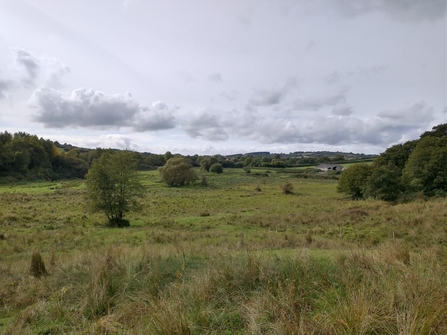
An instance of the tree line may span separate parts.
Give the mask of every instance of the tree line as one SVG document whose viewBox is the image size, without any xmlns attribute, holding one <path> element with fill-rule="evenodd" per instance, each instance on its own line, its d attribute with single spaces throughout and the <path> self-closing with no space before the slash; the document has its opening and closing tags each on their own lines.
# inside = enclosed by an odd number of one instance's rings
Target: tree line
<svg viewBox="0 0 447 335">
<path fill-rule="evenodd" d="M 373 198 L 391 202 L 402 198 L 406 198 L 421 194 L 425 196 L 447 195 L 447 124 L 440 124 L 420 135 L 419 139 L 392 146 L 384 152 L 370 164 L 356 164 L 342 173 L 338 185 L 338 191 L 347 195 L 353 199 Z"/>
<path fill-rule="evenodd" d="M 7 177 L 12 180 L 31 179 L 61 179 L 84 178 L 93 161 L 99 158 L 105 152 L 110 150 L 117 151 L 117 150 L 97 148 L 93 149 L 80 148 L 67 144 L 62 144 L 45 139 L 23 132 L 12 133 L 5 131 L 0 133 L 0 177 Z M 165 166 L 168 160 L 174 156 L 183 158 L 194 167 L 200 167 L 203 171 L 220 173 L 226 168 L 260 167 L 273 168 L 283 168 L 304 165 L 313 165 L 321 163 L 343 163 L 345 159 L 343 154 L 337 153 L 330 157 L 326 155 L 316 157 L 288 154 L 275 154 L 265 153 L 261 155 L 241 154 L 229 156 L 215 155 L 211 156 L 189 155 L 175 155 L 168 151 L 164 154 L 132 152 L 138 170 L 150 170 Z"/>
<path fill-rule="evenodd" d="M 47 179 L 51 180 L 62 179 L 84 178 L 93 162 L 98 159 L 106 152 L 115 152 L 120 150 L 99 148 L 93 149 L 78 148 L 67 144 L 62 144 L 24 132 L 12 133 L 5 131 L 0 133 L 0 177 L 8 180 L 39 179 Z M 212 165 L 216 165 L 210 171 L 219 173 L 223 167 L 240 167 L 244 165 L 236 161 L 227 159 L 220 155 L 212 156 L 188 156 L 174 155 L 183 157 L 192 167 L 200 167 L 209 172 Z M 149 170 L 164 166 L 169 159 L 175 156 L 168 151 L 164 154 L 156 154 L 131 152 L 137 170 Z"/>
</svg>

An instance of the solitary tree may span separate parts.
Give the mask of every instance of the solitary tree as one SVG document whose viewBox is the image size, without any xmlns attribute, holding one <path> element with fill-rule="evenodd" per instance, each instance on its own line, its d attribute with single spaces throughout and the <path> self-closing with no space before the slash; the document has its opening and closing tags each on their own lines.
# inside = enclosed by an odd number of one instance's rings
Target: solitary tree
<svg viewBox="0 0 447 335">
<path fill-rule="evenodd" d="M 192 169 L 192 165 L 188 161 L 181 157 L 174 157 L 169 159 L 164 166 L 158 169 L 162 180 L 164 182 L 171 186 L 179 186 L 188 185 L 195 182 L 198 178 L 196 173 Z"/>
<path fill-rule="evenodd" d="M 126 151 L 119 151 L 117 152 L 106 152 L 102 154 L 100 158 L 94 161 L 88 172 L 86 182 L 87 186 L 86 201 L 91 212 L 103 212 L 107 217 L 109 225 L 121 227 L 129 225 L 129 221 L 123 219 L 125 213 L 140 209 L 139 199 L 144 196 L 144 189 L 139 176 L 136 170 L 137 163 L 132 152 Z"/>
<path fill-rule="evenodd" d="M 212 165 L 209 170 L 211 172 L 219 174 L 223 173 L 223 167 L 220 163 L 216 163 Z"/>
</svg>

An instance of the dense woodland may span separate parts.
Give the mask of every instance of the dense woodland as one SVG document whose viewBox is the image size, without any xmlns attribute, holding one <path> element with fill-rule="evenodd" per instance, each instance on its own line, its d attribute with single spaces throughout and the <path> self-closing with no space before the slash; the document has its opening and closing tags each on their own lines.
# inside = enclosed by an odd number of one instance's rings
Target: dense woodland
<svg viewBox="0 0 447 335">
<path fill-rule="evenodd" d="M 393 201 L 404 198 L 412 198 L 419 195 L 428 196 L 445 196 L 447 192 L 447 124 L 436 125 L 431 131 L 424 132 L 419 139 L 392 146 L 383 153 L 371 164 L 358 164 L 348 169 L 340 178 L 338 188 L 339 192 L 344 193 L 355 199 L 371 198 L 388 201 Z"/>
</svg>

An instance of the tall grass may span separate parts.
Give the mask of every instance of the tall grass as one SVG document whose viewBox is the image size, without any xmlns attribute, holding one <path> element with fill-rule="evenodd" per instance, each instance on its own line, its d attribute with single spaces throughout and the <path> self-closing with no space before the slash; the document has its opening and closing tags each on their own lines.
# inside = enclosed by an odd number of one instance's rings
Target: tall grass
<svg viewBox="0 0 447 335">
<path fill-rule="evenodd" d="M 447 270 L 446 253 L 434 247 L 420 252 L 409 252 L 409 259 L 402 257 L 402 246 L 391 244 L 375 250 L 358 249 L 324 258 L 311 256 L 305 248 L 285 256 L 272 252 L 248 252 L 222 257 L 218 249 L 203 250 L 201 254 L 175 250 L 144 247 L 124 248 L 99 254 L 80 254 L 72 258 L 64 257 L 48 271 L 48 275 L 40 278 L 26 275 L 26 264 L 2 271 L 0 301 L 9 320 L 5 329 L 6 334 L 47 333 L 86 333 L 115 334 L 123 333 L 145 334 L 305 334 L 445 334 L 447 330 Z"/>
<path fill-rule="evenodd" d="M 447 209 L 444 199 L 425 200 L 393 206 L 377 201 L 354 202 L 345 200 L 335 192 L 335 183 L 331 181 L 294 180 L 293 194 L 283 194 L 281 188 L 290 178 L 287 174 L 270 173 L 268 177 L 227 170 L 222 175 L 206 174 L 208 187 L 168 188 L 157 182 L 158 175 L 148 172 L 144 173 L 149 195 L 143 214 L 129 215 L 131 227 L 120 229 L 105 228 L 103 217 L 85 215 L 82 199 L 82 183 L 21 185 L 0 192 L 0 333 L 13 334 L 335 334 L 447 334 Z M 40 264 L 34 273 L 30 264 Z M 34 250 L 39 250 L 40 259 L 35 255 L 32 263 Z"/>
</svg>

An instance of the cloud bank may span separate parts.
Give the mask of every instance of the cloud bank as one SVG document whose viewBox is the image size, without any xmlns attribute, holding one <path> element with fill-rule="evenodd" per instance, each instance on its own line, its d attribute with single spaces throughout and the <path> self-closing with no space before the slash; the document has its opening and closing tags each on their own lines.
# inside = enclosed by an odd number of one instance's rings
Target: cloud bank
<svg viewBox="0 0 447 335">
<path fill-rule="evenodd" d="M 209 109 L 197 112 L 185 119 L 181 128 L 192 138 L 201 138 L 211 141 L 224 141 L 230 139 L 249 139 L 265 144 L 275 144 L 314 143 L 330 145 L 362 144 L 384 146 L 401 141 L 407 133 L 417 129 L 425 129 L 434 119 L 433 107 L 427 106 L 425 102 L 418 102 L 402 109 L 381 111 L 375 117 L 362 119 L 352 116 L 353 112 L 351 107 L 344 105 L 334 107 L 331 115 L 325 115 L 299 116 L 286 118 L 276 117 L 270 114 L 264 114 L 252 108 L 248 108 L 244 110 L 233 110 L 225 112 Z M 332 104 L 340 99 L 331 99 Z M 312 109 L 316 105 L 311 105 Z"/>
<path fill-rule="evenodd" d="M 128 127 L 138 132 L 160 130 L 173 128 L 175 125 L 175 119 L 172 111 L 163 102 L 157 102 L 150 106 L 141 106 L 133 99 L 129 93 L 122 95 L 109 95 L 102 92 L 83 88 L 73 90 L 70 96 L 66 97 L 59 91 L 47 88 L 40 88 L 35 90 L 30 100 L 30 105 L 37 111 L 33 117 L 33 121 L 41 123 L 47 128 L 84 127 L 88 128 L 111 129 L 118 129 L 124 127 Z"/>
</svg>

